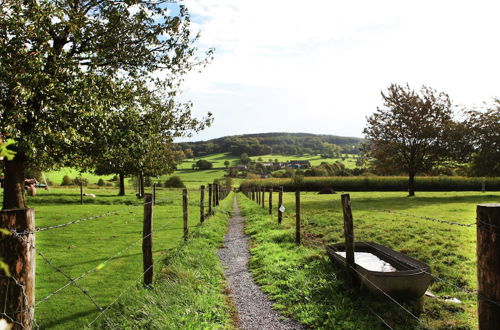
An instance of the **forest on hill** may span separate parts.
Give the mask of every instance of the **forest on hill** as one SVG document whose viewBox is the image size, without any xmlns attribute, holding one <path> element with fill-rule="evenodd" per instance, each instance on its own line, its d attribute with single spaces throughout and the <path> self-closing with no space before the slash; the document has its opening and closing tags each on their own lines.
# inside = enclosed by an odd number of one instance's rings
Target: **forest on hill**
<svg viewBox="0 0 500 330">
<path fill-rule="evenodd" d="M 229 136 L 205 141 L 178 143 L 179 148 L 183 150 L 191 149 L 195 157 L 216 153 L 229 153 L 240 156 L 244 152 L 250 156 L 254 156 L 270 154 L 289 155 L 315 154 L 324 153 L 324 154 L 337 155 L 341 153 L 348 154 L 360 154 L 359 150 L 361 138 L 330 135 L 320 135 L 305 133 L 262 133 L 260 134 L 253 134 Z"/>
</svg>

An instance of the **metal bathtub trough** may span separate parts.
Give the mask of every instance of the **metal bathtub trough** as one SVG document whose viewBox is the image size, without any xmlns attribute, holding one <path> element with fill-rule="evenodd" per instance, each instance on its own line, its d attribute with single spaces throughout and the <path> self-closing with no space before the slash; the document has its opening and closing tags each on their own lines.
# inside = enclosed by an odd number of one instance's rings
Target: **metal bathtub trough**
<svg viewBox="0 0 500 330">
<path fill-rule="evenodd" d="M 422 262 L 378 244 L 370 242 L 355 242 L 354 244 L 356 273 L 362 285 L 366 287 L 369 291 L 375 294 L 382 294 L 381 290 L 393 297 L 412 299 L 417 299 L 423 296 L 431 282 L 432 277 L 430 267 L 426 264 Z M 345 243 L 341 243 L 326 246 L 327 253 L 332 261 L 346 267 L 345 252 Z M 379 262 L 380 271 L 374 270 L 373 263 L 365 259 L 363 263 L 362 257 L 373 255 L 373 259 Z"/>
</svg>

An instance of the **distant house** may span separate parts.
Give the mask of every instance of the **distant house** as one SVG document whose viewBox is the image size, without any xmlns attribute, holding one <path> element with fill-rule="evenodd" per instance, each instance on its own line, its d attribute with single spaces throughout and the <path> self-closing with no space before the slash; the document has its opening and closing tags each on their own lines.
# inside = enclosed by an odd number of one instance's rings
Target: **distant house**
<svg viewBox="0 0 500 330">
<path fill-rule="evenodd" d="M 288 164 L 289 167 L 295 169 L 306 169 L 311 168 L 311 165 L 309 161 L 307 160 L 290 160 Z"/>
<path fill-rule="evenodd" d="M 236 169 L 240 171 L 246 171 L 248 168 L 248 166 L 243 164 L 239 164 L 235 166 Z"/>
</svg>

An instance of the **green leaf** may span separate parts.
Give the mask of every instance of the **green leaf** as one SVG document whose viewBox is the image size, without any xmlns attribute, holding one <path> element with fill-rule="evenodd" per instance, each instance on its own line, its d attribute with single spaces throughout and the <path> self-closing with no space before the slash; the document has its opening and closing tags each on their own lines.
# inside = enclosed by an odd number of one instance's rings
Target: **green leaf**
<svg viewBox="0 0 500 330">
<path fill-rule="evenodd" d="M 2 143 L 0 143 L 0 160 L 1 160 L 5 157 L 6 159 L 11 160 L 15 157 L 16 152 L 8 149 L 6 148 L 10 145 L 16 144 L 14 143 L 16 142 L 12 139 L 8 139 L 8 140 Z"/>
</svg>

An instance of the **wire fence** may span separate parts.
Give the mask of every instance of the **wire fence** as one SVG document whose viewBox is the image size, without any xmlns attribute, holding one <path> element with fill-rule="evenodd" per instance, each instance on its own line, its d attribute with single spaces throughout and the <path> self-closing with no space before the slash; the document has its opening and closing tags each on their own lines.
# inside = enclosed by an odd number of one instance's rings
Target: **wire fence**
<svg viewBox="0 0 500 330">
<path fill-rule="evenodd" d="M 466 221 L 464 222 L 440 219 L 434 217 L 424 216 L 388 209 L 369 208 L 363 210 L 413 218 L 419 221 L 431 222 L 459 228 L 474 228 L 492 235 L 496 237 L 500 237 L 500 226 L 483 221 L 479 218 L 472 222 Z M 424 328 L 431 328 L 427 321 L 422 319 L 415 313 L 406 307 L 393 296 L 371 280 L 357 268 L 356 264 L 353 266 L 346 264 L 347 269 L 350 270 L 357 275 L 359 279 L 369 284 L 384 297 L 411 319 L 415 321 Z M 479 299 L 500 308 L 500 301 L 493 300 L 480 294 L 474 289 L 468 289 L 465 284 L 461 286 L 454 283 L 450 280 L 434 274 L 422 267 L 417 267 L 418 271 L 431 277 L 434 282 L 437 281 L 441 282 L 453 290 L 470 296 Z M 408 267 L 409 260 L 399 260 L 395 254 L 388 255 L 369 242 L 363 241 L 363 244 L 365 244 L 382 254 L 381 258 L 395 262 L 396 269 L 403 269 Z M 391 322 L 387 320 L 365 302 L 364 303 L 366 308 L 387 328 L 392 329 Z M 259 192 L 248 191 L 244 193 L 249 199 L 260 204 L 267 199 L 258 198 Z M 348 237 L 354 241 L 354 235 L 348 235 L 344 230 L 344 237 Z M 446 300 L 451 297 L 440 297 L 432 295 L 434 298 Z M 439 267 L 434 267 L 434 260 L 429 263 L 430 269 Z M 345 251 L 336 250 L 336 252 L 344 252 Z M 335 249 L 331 244 L 328 246 Z"/>
<path fill-rule="evenodd" d="M 27 297 L 24 285 L 17 280 L 14 276 L 0 275 L 6 282 L 6 289 L 5 293 L 0 292 L 0 296 L 5 295 L 3 309 L 0 309 L 0 319 L 5 318 L 8 323 L 14 324 L 21 328 L 25 328 L 26 320 L 22 320 L 27 315 L 31 315 L 29 327 L 37 327 L 38 323 L 34 315 L 35 308 L 45 303 L 62 292 L 70 286 L 74 286 L 95 308 L 98 313 L 97 317 L 90 322 L 87 327 L 92 326 L 123 294 L 127 289 L 134 285 L 148 272 L 152 270 L 154 263 L 147 267 L 141 275 L 115 297 L 110 304 L 100 305 L 97 300 L 88 290 L 83 288 L 78 282 L 89 275 L 102 269 L 114 260 L 123 255 L 131 249 L 147 239 L 151 239 L 154 235 L 167 229 L 167 227 L 172 227 L 179 216 L 172 216 L 171 221 L 164 221 L 162 225 L 147 233 L 143 233 L 140 238 L 131 242 L 111 255 L 107 256 L 93 267 L 88 269 L 77 276 L 72 276 L 49 258 L 34 244 L 34 239 L 30 240 L 28 235 L 33 235 L 42 232 L 69 227 L 78 224 L 82 224 L 92 220 L 103 219 L 107 217 L 124 215 L 132 209 L 137 210 L 144 208 L 146 218 L 146 207 L 166 205 L 167 206 L 180 201 L 179 205 L 183 205 L 184 210 L 185 224 L 183 228 L 175 228 L 181 229 L 185 238 L 188 236 L 187 217 L 187 211 L 190 204 L 183 203 L 182 198 L 174 198 L 170 196 L 132 205 L 124 205 L 118 210 L 111 211 L 100 214 L 89 216 L 46 227 L 36 227 L 34 231 L 25 230 L 19 232 L 13 229 L 7 229 L 11 235 L 34 252 L 53 272 L 61 274 L 66 280 L 61 286 L 39 299 L 32 305 L 25 304 L 16 311 L 7 310 L 9 289 L 12 283 L 21 289 L 21 299 L 26 301 Z M 193 206 L 209 205 L 209 201 L 205 200 L 198 203 L 192 203 Z M 222 198 L 226 197 L 228 193 L 225 190 L 215 197 Z M 192 194 L 199 193 L 200 190 L 191 189 Z M 206 217 L 212 215 L 207 213 Z M 189 192 L 185 189 L 186 194 Z"/>
</svg>

